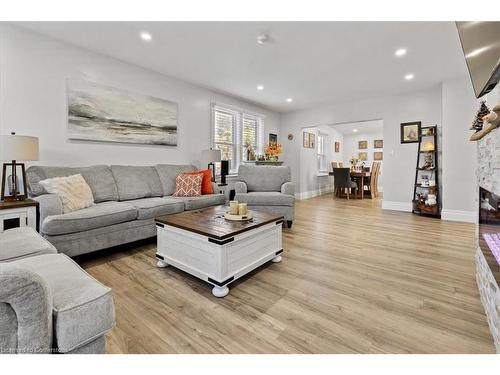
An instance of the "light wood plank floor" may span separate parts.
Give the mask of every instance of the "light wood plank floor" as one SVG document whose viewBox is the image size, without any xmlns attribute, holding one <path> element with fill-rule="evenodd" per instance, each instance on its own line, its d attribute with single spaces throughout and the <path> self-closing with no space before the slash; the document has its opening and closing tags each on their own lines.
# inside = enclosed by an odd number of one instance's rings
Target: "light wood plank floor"
<svg viewBox="0 0 500 375">
<path fill-rule="evenodd" d="M 155 268 L 155 242 L 95 254 L 78 259 L 81 265 L 96 278 L 113 289 L 118 324 L 107 337 L 107 350 L 111 353 L 494 353 L 494 348 L 475 282 L 473 256 L 474 228 L 472 224 L 448 222 L 399 212 L 381 210 L 381 200 L 356 200 L 334 199 L 329 195 L 298 202 L 293 228 L 284 230 L 284 257 L 280 264 L 269 263 L 232 285 L 230 293 L 225 299 L 216 299 L 207 284 L 171 267 L 164 269 Z"/>
</svg>

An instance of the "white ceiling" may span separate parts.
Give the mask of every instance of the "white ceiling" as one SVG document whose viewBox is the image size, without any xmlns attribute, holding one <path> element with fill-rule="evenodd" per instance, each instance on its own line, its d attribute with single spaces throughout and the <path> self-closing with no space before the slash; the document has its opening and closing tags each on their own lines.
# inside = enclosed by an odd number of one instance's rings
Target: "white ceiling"
<svg viewBox="0 0 500 375">
<path fill-rule="evenodd" d="M 344 135 L 368 134 L 377 133 L 383 133 L 383 120 L 369 120 L 367 121 L 356 122 L 350 123 L 346 123 L 329 125 L 334 129 Z M 354 128 L 358 130 L 357 132 L 353 132 Z"/>
<path fill-rule="evenodd" d="M 453 22 L 22 22 L 17 24 L 37 32 L 146 68 L 250 101 L 281 112 L 306 108 L 321 104 L 408 92 L 433 86 L 444 80 L 467 74 L 466 68 L 455 26 Z M 270 41 L 261 46 L 255 40 L 260 33 L 269 33 Z M 139 37 L 140 31 L 148 31 L 153 37 L 151 42 L 143 42 Z M 407 55 L 397 59 L 393 52 L 402 47 L 407 48 Z M 416 74 L 414 80 L 406 81 L 403 76 L 408 73 Z M 262 92 L 255 89 L 258 83 L 266 86 Z M 293 97 L 293 103 L 284 102 L 287 97 Z"/>
</svg>

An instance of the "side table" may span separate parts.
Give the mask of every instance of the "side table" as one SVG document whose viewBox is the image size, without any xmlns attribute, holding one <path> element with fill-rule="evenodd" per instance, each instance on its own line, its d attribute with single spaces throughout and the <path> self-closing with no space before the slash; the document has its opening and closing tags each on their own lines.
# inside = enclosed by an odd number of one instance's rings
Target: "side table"
<svg viewBox="0 0 500 375">
<path fill-rule="evenodd" d="M 38 202 L 31 199 L 24 199 L 26 200 L 8 202 L 4 201 L 0 201 L 0 233 L 5 230 L 18 227 L 29 226 L 36 230 L 38 230 L 37 226 Z"/>
</svg>

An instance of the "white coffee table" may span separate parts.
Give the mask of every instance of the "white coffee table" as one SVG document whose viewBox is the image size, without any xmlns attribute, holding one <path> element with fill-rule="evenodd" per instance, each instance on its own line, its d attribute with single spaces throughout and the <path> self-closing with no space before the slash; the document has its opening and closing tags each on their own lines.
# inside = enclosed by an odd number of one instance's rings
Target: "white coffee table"
<svg viewBox="0 0 500 375">
<path fill-rule="evenodd" d="M 163 216 L 156 218 L 157 232 L 157 249 L 158 267 L 173 266 L 199 278 L 213 285 L 212 294 L 217 297 L 225 297 L 229 292 L 228 285 L 232 282 L 268 261 L 278 262 L 282 261 L 282 225 L 284 218 L 280 216 L 252 210 L 253 220 L 245 222 L 228 221 L 223 216 L 224 212 L 228 210 L 227 206 L 218 206 L 199 210 L 187 211 L 177 214 Z"/>
</svg>

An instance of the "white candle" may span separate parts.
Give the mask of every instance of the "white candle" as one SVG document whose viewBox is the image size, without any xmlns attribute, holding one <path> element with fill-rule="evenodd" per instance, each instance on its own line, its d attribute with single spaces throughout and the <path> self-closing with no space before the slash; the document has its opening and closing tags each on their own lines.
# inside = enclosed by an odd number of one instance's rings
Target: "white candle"
<svg viewBox="0 0 500 375">
<path fill-rule="evenodd" d="M 238 201 L 230 201 L 230 214 L 234 215 L 238 215 Z"/>
<path fill-rule="evenodd" d="M 247 204 L 245 203 L 239 203 L 238 207 L 238 211 L 239 215 L 246 215 L 247 213 Z"/>
</svg>

